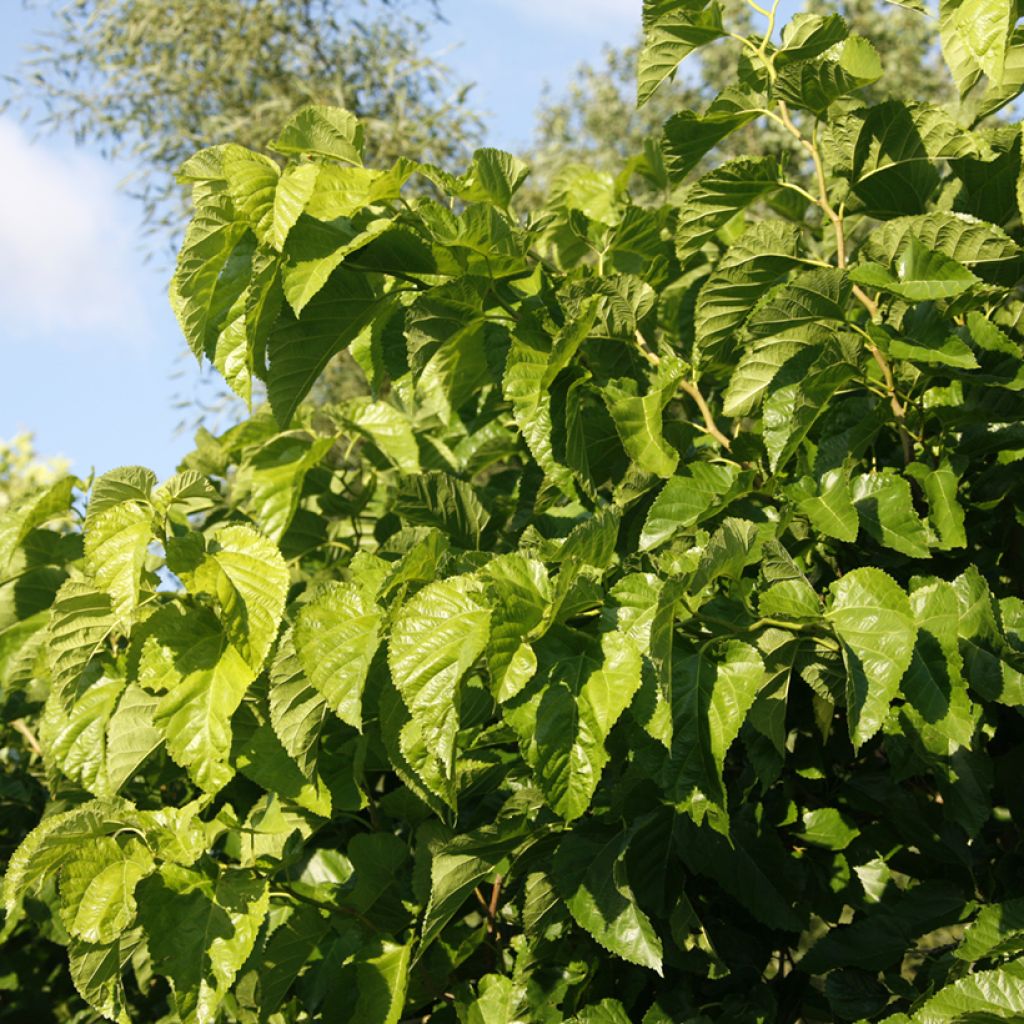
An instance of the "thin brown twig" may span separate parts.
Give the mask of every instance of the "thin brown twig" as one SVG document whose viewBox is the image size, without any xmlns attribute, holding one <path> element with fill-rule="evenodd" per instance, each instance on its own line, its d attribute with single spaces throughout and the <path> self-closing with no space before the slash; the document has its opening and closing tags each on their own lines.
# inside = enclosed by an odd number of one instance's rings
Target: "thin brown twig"
<svg viewBox="0 0 1024 1024">
<path fill-rule="evenodd" d="M 40 745 L 36 737 L 27 724 L 24 719 L 18 718 L 11 722 L 12 727 L 24 738 L 31 749 L 37 756 L 42 757 L 43 753 Z"/>
<path fill-rule="evenodd" d="M 706 400 L 695 382 L 683 380 L 678 385 L 679 389 L 689 396 L 697 405 L 703 419 L 705 431 L 727 450 L 731 450 L 731 439 L 719 429 L 716 423 L 712 412 Z M 661 362 L 660 357 L 650 349 L 643 335 L 637 329 L 635 336 L 639 350 L 652 366 L 658 367 Z"/>
</svg>

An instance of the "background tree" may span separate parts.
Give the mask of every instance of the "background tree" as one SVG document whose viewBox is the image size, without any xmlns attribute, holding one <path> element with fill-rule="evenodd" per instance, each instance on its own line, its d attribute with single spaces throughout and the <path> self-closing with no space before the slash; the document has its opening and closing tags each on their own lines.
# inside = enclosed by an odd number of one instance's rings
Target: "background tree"
<svg viewBox="0 0 1024 1024">
<path fill-rule="evenodd" d="M 59 458 L 41 459 L 36 450 L 32 433 L 22 432 L 7 440 L 0 438 L 0 510 L 17 505 L 27 494 L 49 483 L 68 470 L 67 461 Z"/>
<path fill-rule="evenodd" d="M 483 123 L 468 102 L 469 86 L 457 81 L 450 69 L 425 51 L 429 20 L 438 14 L 436 0 L 414 3 L 403 0 L 203 0 L 79 0 L 54 7 L 53 27 L 31 52 L 15 102 L 24 110 L 42 105 L 45 125 L 100 146 L 109 156 L 126 157 L 136 166 L 130 187 L 142 201 L 146 224 L 176 241 L 186 215 L 185 195 L 173 179 L 178 166 L 200 146 L 228 141 L 261 148 L 290 114 L 307 102 L 344 106 L 362 118 L 367 130 L 366 162 L 387 165 L 399 154 L 446 164 L 458 163 L 479 139 Z"/>
</svg>

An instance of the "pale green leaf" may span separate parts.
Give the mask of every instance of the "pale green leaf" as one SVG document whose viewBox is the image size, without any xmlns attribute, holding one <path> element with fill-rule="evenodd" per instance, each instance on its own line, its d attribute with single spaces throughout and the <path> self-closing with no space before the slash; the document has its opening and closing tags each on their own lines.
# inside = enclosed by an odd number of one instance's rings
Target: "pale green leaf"
<svg viewBox="0 0 1024 1024">
<path fill-rule="evenodd" d="M 787 495 L 795 504 L 800 513 L 808 518 L 813 527 L 827 536 L 846 542 L 856 541 L 859 530 L 857 510 L 853 502 L 848 472 L 840 467 L 826 472 L 816 484 L 811 478 L 803 478 L 787 489 Z"/>
<path fill-rule="evenodd" d="M 910 663 L 918 628 L 907 595 L 888 575 L 876 568 L 862 567 L 848 573 L 830 587 L 831 602 L 826 614 L 841 642 L 848 675 L 847 686 L 847 713 L 850 735 L 855 747 L 859 748 L 878 731 L 899 688 L 900 682 Z"/>
<path fill-rule="evenodd" d="M 687 530 L 720 512 L 733 498 L 738 496 L 746 486 L 747 478 L 733 463 L 717 464 L 695 461 L 684 465 L 680 472 L 666 482 L 648 512 L 640 538 L 640 550 L 650 550 L 670 539 L 680 530 Z"/>
<path fill-rule="evenodd" d="M 101 944 L 114 942 L 133 922 L 136 909 L 134 893 L 137 883 L 155 868 L 153 857 L 146 846 L 133 836 L 123 843 L 109 837 L 98 837 L 79 847 L 63 864 L 60 873 L 61 915 L 69 934 L 86 942 Z"/>
<path fill-rule="evenodd" d="M 303 431 L 288 431 L 272 438 L 247 457 L 237 471 L 234 483 L 235 493 L 247 496 L 247 510 L 263 533 L 273 541 L 279 542 L 291 523 L 297 509 L 303 482 L 310 469 L 319 464 L 334 443 L 334 437 L 312 437 Z"/>
<path fill-rule="evenodd" d="M 536 675 L 516 697 L 506 702 L 503 708 L 505 718 L 517 734 L 521 750 L 550 806 L 567 821 L 575 820 L 587 810 L 609 757 L 604 742 L 618 718 L 630 703 L 641 682 L 641 656 L 634 642 L 620 632 L 605 633 L 599 641 L 565 629 L 553 630 L 535 645 L 539 667 Z"/>
<path fill-rule="evenodd" d="M 52 607 L 48 636 L 48 644 L 53 676 L 53 690 L 67 703 L 79 678 L 92 658 L 99 653 L 116 626 L 110 595 L 97 590 L 88 584 L 68 579 L 62 586 Z"/>
<path fill-rule="evenodd" d="M 409 416 L 387 402 L 371 400 L 367 398 L 355 398 L 331 407 L 330 414 L 344 429 L 352 431 L 366 438 L 398 469 L 404 473 L 415 474 L 420 472 L 419 448 Z"/>
<path fill-rule="evenodd" d="M 425 743 L 445 774 L 451 778 L 454 772 L 455 740 L 459 725 L 460 684 L 464 675 L 483 651 L 488 640 L 490 612 L 478 596 L 479 585 L 468 577 L 457 577 L 427 585 L 401 608 L 393 623 L 388 649 L 388 659 L 393 681 L 415 723 L 421 742 Z"/>
<path fill-rule="evenodd" d="M 727 752 L 737 736 L 758 692 L 768 679 L 762 658 L 754 647 L 735 639 L 677 656 L 673 668 L 673 715 L 674 721 L 672 791 L 674 801 L 699 823 L 707 815 L 717 830 L 727 832 L 726 798 L 723 780 L 723 769 Z"/>
<path fill-rule="evenodd" d="M 133 501 L 124 501 L 92 517 L 85 534 L 86 569 L 96 586 L 111 595 L 114 615 L 123 623 L 130 616 L 139 600 L 139 589 L 148 547 L 154 535 L 152 510 Z"/>
<path fill-rule="evenodd" d="M 294 634 L 295 647 L 307 678 L 341 720 L 362 730 L 362 695 L 371 663 L 378 646 L 382 613 L 371 592 L 353 583 L 333 583 L 317 593 L 312 601 L 302 607 L 297 618 Z"/>
<path fill-rule="evenodd" d="M 309 154 L 325 157 L 348 164 L 360 165 L 362 161 L 363 128 L 356 117 L 341 107 L 309 105 L 299 110 L 288 120 L 271 147 L 278 152 L 286 154 Z"/>
<path fill-rule="evenodd" d="M 913 1024 L 951 1024 L 971 1020 L 985 1021 L 1012 1020 L 1024 1014 L 1024 960 L 1016 960 L 992 969 L 965 976 L 941 989 L 913 1014 Z"/>
<path fill-rule="evenodd" d="M 250 526 L 234 524 L 214 527 L 205 537 L 205 549 L 192 543 L 168 551 L 168 564 L 192 593 L 205 593 L 217 599 L 224 630 L 234 646 L 256 672 L 260 669 L 277 634 L 290 581 L 288 569 L 277 546 Z"/>
<path fill-rule="evenodd" d="M 729 161 L 702 177 L 682 191 L 678 198 L 679 214 L 675 242 L 677 257 L 682 265 L 686 266 L 708 241 L 739 212 L 776 189 L 780 180 L 780 173 L 777 163 L 771 158 L 741 158 Z"/>
<path fill-rule="evenodd" d="M 228 762 L 231 746 L 231 718 L 256 673 L 230 642 L 212 612 L 198 608 L 187 611 L 170 604 L 154 614 L 147 623 L 148 633 L 141 649 L 138 677 L 143 687 L 161 696 L 153 714 L 153 723 L 164 735 L 168 752 L 177 763 L 188 770 L 195 783 L 208 792 L 216 792 L 229 782 L 234 773 Z"/>
<path fill-rule="evenodd" d="M 877 542 L 913 558 L 928 558 L 930 551 L 926 526 L 915 510 L 910 484 L 904 477 L 894 472 L 863 473 L 852 481 L 852 498 L 862 526 Z"/>
</svg>

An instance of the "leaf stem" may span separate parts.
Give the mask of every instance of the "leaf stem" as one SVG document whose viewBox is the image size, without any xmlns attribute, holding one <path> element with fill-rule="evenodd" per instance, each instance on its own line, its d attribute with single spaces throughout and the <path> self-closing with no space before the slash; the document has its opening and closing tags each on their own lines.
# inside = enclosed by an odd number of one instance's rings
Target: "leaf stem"
<svg viewBox="0 0 1024 1024">
<path fill-rule="evenodd" d="M 834 227 L 837 265 L 842 270 L 847 266 L 847 256 L 844 224 L 842 215 L 835 210 L 829 198 L 827 184 L 819 149 L 813 139 L 807 140 L 793 121 L 785 101 L 779 100 L 778 105 L 781 123 L 811 157 L 814 167 L 819 193 L 817 204 Z M 882 373 L 890 400 L 890 405 L 897 424 L 905 464 L 913 461 L 913 445 L 905 424 L 905 409 L 897 396 L 894 378 L 891 367 L 885 356 L 871 340 L 867 338 L 866 347 Z M 865 307 L 874 320 L 878 314 L 878 305 L 859 286 L 853 285 L 853 294 Z"/>
<path fill-rule="evenodd" d="M 705 431 L 727 450 L 731 450 L 731 439 L 719 429 L 716 423 L 712 412 L 706 400 L 695 382 L 681 380 L 678 385 L 679 389 L 689 396 L 696 404 L 703 418 Z M 656 367 L 660 365 L 661 361 L 660 357 L 650 349 L 641 332 L 637 329 L 635 336 L 639 350 L 644 357 L 651 365 Z"/>
<path fill-rule="evenodd" d="M 679 383 L 679 388 L 692 398 L 701 413 L 707 433 L 713 437 L 723 447 L 727 450 L 731 450 L 731 440 L 720 430 L 715 422 L 711 409 L 696 384 L 689 381 L 684 380 Z"/>
</svg>

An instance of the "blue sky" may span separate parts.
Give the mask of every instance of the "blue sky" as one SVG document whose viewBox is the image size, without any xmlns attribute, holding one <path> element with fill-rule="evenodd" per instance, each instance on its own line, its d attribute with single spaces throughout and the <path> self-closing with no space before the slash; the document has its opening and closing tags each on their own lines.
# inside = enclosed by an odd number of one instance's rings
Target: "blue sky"
<svg viewBox="0 0 1024 1024">
<path fill-rule="evenodd" d="M 0 115 L 0 322 L 3 371 L 0 375 L 0 439 L 26 428 L 34 432 L 40 454 L 66 457 L 80 475 L 129 463 L 145 464 L 166 477 L 192 445 L 190 433 L 175 430 L 183 415 L 173 402 L 196 387 L 198 368 L 182 356 L 183 344 L 166 299 L 166 272 L 144 264 L 138 207 L 117 189 L 126 171 L 61 137 L 33 138 L 32 129 Z M 579 62 L 598 58 L 605 43 L 625 43 L 639 31 L 640 0 L 444 0 L 447 23 L 434 31 L 434 46 L 464 79 L 477 82 L 475 103 L 490 114 L 489 143 L 513 151 L 522 149 L 532 135 L 534 111 L 546 82 L 558 94 Z M 34 10 L 15 0 L 2 0 L 0 19 L 0 75 L 15 73 L 25 45 L 47 20 L 43 2 Z"/>
</svg>

